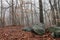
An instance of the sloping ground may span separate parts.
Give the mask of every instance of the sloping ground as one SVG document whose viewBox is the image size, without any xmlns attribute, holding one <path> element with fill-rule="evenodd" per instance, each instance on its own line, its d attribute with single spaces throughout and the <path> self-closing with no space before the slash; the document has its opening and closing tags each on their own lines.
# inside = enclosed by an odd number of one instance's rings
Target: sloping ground
<svg viewBox="0 0 60 40">
<path fill-rule="evenodd" d="M 54 39 L 51 35 L 50 37 L 50 33 L 46 33 L 46 34 L 42 36 L 36 35 L 33 33 L 29 32 L 25 32 L 21 30 L 21 27 L 23 26 L 12 26 L 8 27 L 0 28 L 0 40 L 60 40 L 60 39 L 56 38 L 58 39 Z"/>
</svg>

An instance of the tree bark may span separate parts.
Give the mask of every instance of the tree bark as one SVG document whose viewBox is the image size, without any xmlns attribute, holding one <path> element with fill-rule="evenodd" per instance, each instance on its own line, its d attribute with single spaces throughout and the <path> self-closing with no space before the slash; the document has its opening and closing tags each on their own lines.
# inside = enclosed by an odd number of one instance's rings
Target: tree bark
<svg viewBox="0 0 60 40">
<path fill-rule="evenodd" d="M 44 23 L 43 16 L 43 9 L 42 0 L 39 0 L 39 4 L 40 14 L 40 22 L 43 23 Z"/>
</svg>

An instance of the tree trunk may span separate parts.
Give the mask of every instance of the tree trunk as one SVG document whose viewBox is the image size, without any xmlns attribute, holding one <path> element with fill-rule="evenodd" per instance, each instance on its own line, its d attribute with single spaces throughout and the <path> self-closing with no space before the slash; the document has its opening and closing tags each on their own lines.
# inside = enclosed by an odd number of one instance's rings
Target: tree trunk
<svg viewBox="0 0 60 40">
<path fill-rule="evenodd" d="M 44 23 L 43 16 L 43 9 L 42 0 L 39 0 L 39 4 L 40 12 L 40 22 L 43 23 Z"/>
<path fill-rule="evenodd" d="M 13 0 L 12 1 L 12 25 L 15 25 L 15 16 L 14 11 Z"/>
<path fill-rule="evenodd" d="M 49 0 L 50 6 L 51 6 L 52 14 L 53 20 L 52 21 L 53 23 L 51 24 L 56 24 L 56 19 L 55 15 L 54 8 L 51 2 L 51 0 Z"/>
<path fill-rule="evenodd" d="M 2 16 L 2 9 L 3 11 L 2 6 L 3 8 L 2 0 L 1 1 L 1 26 L 3 26 L 3 24 L 2 19 L 3 21 Z"/>
</svg>

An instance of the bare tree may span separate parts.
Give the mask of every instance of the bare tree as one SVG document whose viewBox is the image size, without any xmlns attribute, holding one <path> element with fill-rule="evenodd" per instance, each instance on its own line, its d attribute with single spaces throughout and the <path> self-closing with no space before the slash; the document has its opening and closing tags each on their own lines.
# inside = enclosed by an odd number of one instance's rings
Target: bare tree
<svg viewBox="0 0 60 40">
<path fill-rule="evenodd" d="M 52 13 L 53 21 L 52 19 L 53 24 L 56 24 L 56 19 L 55 15 L 54 8 L 51 2 L 51 0 L 49 0 L 49 1 L 51 7 Z"/>
</svg>

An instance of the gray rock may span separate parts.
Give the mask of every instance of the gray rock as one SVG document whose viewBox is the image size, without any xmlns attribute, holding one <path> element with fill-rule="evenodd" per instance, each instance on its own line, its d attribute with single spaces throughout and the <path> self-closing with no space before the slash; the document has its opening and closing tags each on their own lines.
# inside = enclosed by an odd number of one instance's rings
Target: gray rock
<svg viewBox="0 0 60 40">
<path fill-rule="evenodd" d="M 45 32 L 45 28 L 44 30 L 43 26 L 38 25 L 34 25 L 33 27 L 33 31 L 40 35 L 43 35 Z"/>
<path fill-rule="evenodd" d="M 24 31 L 31 32 L 33 30 L 32 27 L 25 27 L 21 29 Z"/>
</svg>

